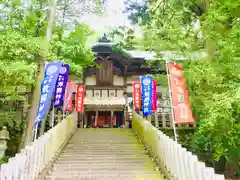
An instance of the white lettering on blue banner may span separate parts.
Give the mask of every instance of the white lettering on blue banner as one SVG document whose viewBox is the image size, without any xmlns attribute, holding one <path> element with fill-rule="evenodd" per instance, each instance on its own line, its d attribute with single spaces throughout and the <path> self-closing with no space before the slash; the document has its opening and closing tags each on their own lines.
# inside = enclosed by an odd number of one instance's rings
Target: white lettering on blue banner
<svg viewBox="0 0 240 180">
<path fill-rule="evenodd" d="M 152 97 L 152 76 L 141 76 L 140 79 L 140 81 L 142 89 L 142 106 L 143 110 L 142 108 L 145 117 L 151 115 Z"/>
</svg>

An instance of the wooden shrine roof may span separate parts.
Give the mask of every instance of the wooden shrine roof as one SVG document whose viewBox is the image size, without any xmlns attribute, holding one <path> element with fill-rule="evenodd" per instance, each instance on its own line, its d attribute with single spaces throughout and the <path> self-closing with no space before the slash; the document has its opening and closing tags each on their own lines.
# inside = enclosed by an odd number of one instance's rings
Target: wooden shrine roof
<svg viewBox="0 0 240 180">
<path fill-rule="evenodd" d="M 118 50 L 116 45 L 115 43 L 107 42 L 99 42 L 93 46 L 92 49 L 93 52 L 96 53 L 96 58 L 93 60 L 96 61 L 102 57 L 108 57 L 113 61 L 115 66 L 117 67 L 123 72 L 125 66 L 127 66 L 127 75 L 144 74 L 166 74 L 165 70 L 163 70 L 160 66 L 160 65 L 152 67 L 144 67 L 144 64 L 149 60 L 144 57 L 137 56 L 134 56 L 127 52 L 123 50 Z M 93 68 L 88 68 L 85 70 L 89 71 Z"/>
</svg>

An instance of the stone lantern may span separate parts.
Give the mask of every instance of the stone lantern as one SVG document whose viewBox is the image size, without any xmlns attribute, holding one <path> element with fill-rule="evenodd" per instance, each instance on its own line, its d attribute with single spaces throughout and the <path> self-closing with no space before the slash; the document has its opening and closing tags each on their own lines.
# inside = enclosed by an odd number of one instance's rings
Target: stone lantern
<svg viewBox="0 0 240 180">
<path fill-rule="evenodd" d="M 1 158 L 5 155 L 5 151 L 7 148 L 7 142 L 9 139 L 9 133 L 6 126 L 4 126 L 0 132 L 0 158 Z"/>
</svg>

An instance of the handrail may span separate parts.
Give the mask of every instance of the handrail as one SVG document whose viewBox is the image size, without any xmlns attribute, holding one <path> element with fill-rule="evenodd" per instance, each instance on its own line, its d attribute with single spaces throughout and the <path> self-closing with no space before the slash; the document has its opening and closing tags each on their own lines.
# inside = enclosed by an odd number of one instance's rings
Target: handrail
<svg viewBox="0 0 240 180">
<path fill-rule="evenodd" d="M 134 132 L 138 135 L 140 139 L 150 152 L 151 154 L 160 166 L 164 173 L 167 178 L 173 180 L 225 180 L 224 175 L 216 174 L 215 173 L 213 168 L 206 167 L 204 163 L 198 160 L 197 156 L 188 151 L 179 144 L 174 141 L 162 132 L 156 128 L 148 121 L 144 119 L 133 110 L 132 117 L 132 128 Z"/>
<path fill-rule="evenodd" d="M 77 126 L 76 113 L 73 113 L 67 117 L 53 128 L 51 129 L 28 146 L 24 148 L 21 152 L 15 155 L 15 157 L 9 159 L 8 163 L 1 165 L 0 172 L 0 180 L 35 180 L 36 178 L 52 160 L 61 148 L 65 144 L 67 143 L 69 139 L 76 130 Z"/>
</svg>

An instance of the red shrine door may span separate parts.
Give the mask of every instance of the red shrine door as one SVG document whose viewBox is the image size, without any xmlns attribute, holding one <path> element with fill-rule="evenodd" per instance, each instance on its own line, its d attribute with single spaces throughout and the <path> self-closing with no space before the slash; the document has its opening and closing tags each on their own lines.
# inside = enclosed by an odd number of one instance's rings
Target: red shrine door
<svg viewBox="0 0 240 180">
<path fill-rule="evenodd" d="M 111 112 L 109 111 L 99 111 L 98 114 L 98 118 L 97 116 L 96 123 L 97 127 L 111 127 Z"/>
</svg>

